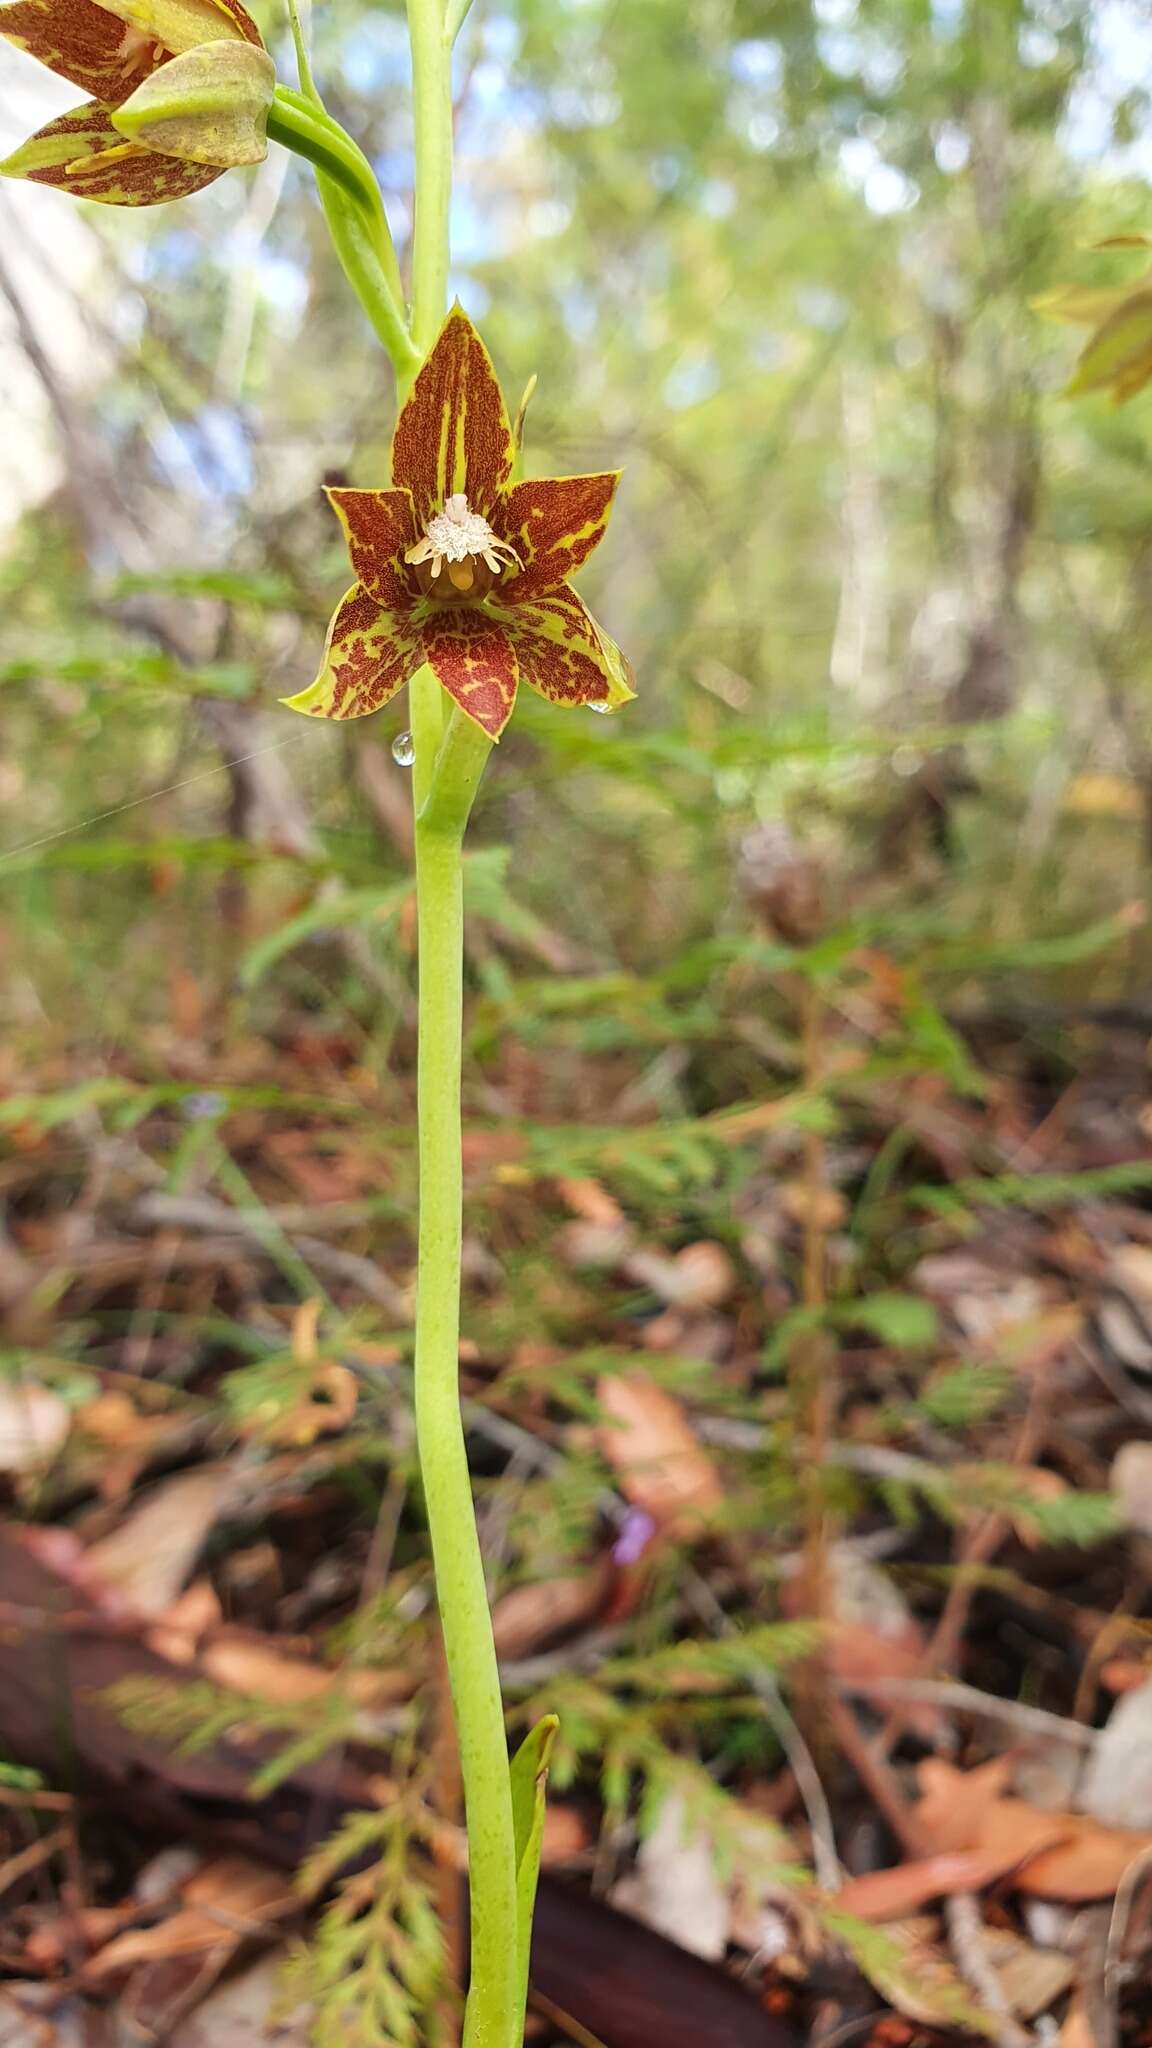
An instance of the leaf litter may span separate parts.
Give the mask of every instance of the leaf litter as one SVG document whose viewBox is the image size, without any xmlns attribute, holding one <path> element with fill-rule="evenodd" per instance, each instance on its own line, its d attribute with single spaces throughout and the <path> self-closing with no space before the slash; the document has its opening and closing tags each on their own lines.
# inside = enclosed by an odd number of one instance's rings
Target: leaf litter
<svg viewBox="0 0 1152 2048">
<path fill-rule="evenodd" d="M 849 1142 L 814 1154 L 786 1109 L 707 1126 L 653 1178 L 628 1166 L 629 1134 L 581 1157 L 576 1125 L 528 1147 L 477 1122 L 467 1143 L 472 1258 L 462 1380 L 512 1721 L 553 1700 L 562 1716 L 543 1865 L 621 1909 L 602 1924 L 650 2005 L 652 2043 L 698 1998 L 700 2039 L 710 2031 L 707 1983 L 741 1982 L 748 2008 L 801 2041 L 820 2020 L 885 2045 L 946 2036 L 1087 2045 L 1104 1982 L 1117 2038 L 1140 2048 L 1152 2029 L 1152 1795 L 1149 1791 L 1147 1321 L 1152 1224 L 1129 1194 L 1103 1195 L 1069 1143 L 1035 1196 L 996 1193 L 996 1119 L 937 1087 L 905 1105 L 926 1134 L 917 1163 L 869 1224 L 860 1190 L 893 1129 L 891 1093 L 871 1085 L 851 1028 L 829 1061 Z M 53 1193 L 94 1133 L 90 1106 L 54 1107 L 61 1075 L 14 1078 L 12 1239 L 48 1319 L 24 1316 L 0 1400 L 0 1462 L 8 1527 L 58 1596 L 64 1628 L 97 1648 L 102 1684 L 73 1701 L 99 1801 L 82 1790 L 32 1864 L 21 1863 L 37 1800 L 72 1799 L 68 1771 L 26 1713 L 40 1610 L 17 1601 L 0 1667 L 0 1870 L 9 1921 L 0 1953 L 13 2041 L 68 2038 L 102 2001 L 187 2048 L 216 2029 L 296 2044 L 359 1989 L 350 1933 L 380 1913 L 415 1942 L 461 1853 L 454 1793 L 432 1739 L 440 1686 L 408 1412 L 412 1159 L 403 1115 L 391 1123 L 349 1055 L 300 1031 L 290 1048 L 232 1054 L 255 1101 L 230 1103 L 228 1071 L 212 1073 L 221 1159 L 183 1209 L 152 1200 L 155 1172 L 179 1137 L 179 1108 L 124 1071 L 125 1100 L 140 1091 L 133 1157 L 91 1211 L 80 1243 Z M 818 1320 L 838 1383 L 825 1447 L 821 1590 L 813 1607 L 809 1426 L 791 1402 L 791 1361 Z M 638 1920 L 708 1968 L 691 1993 L 628 1956 Z M 333 1060 L 348 1115 L 288 1107 Z M 800 1265 L 815 1243 L 840 1279 L 821 1305 L 801 1300 Z M 291 1881 L 331 1824 L 342 1829 L 318 1887 Z M 861 964 L 890 1020 L 904 987 L 876 958 Z M 215 1773 L 220 1796 L 177 1817 L 180 1799 Z M 613 2031 L 586 1970 L 583 1995 L 609 2048 Z M 174 1879 L 150 1886 L 160 1831 Z M 1019 1149 L 1021 1086 L 1005 1120 Z M 140 1758 L 132 1794 L 117 1745 Z M 357 1282 L 372 1261 L 388 1289 Z"/>
</svg>

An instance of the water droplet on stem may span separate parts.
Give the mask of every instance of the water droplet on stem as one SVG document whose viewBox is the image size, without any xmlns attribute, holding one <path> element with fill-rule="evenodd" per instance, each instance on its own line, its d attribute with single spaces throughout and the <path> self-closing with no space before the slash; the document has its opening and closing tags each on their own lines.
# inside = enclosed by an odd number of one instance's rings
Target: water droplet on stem
<svg viewBox="0 0 1152 2048">
<path fill-rule="evenodd" d="M 416 751 L 412 731 L 403 731 L 392 742 L 391 751 L 394 761 L 402 767 L 409 768 L 414 764 Z"/>
</svg>

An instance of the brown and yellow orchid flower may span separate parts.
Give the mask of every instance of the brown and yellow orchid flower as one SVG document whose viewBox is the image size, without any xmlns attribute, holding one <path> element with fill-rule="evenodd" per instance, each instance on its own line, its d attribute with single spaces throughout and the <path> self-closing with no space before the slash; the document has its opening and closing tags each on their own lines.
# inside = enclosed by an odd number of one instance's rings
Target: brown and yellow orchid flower
<svg viewBox="0 0 1152 2048">
<path fill-rule="evenodd" d="M 378 711 L 426 662 L 451 698 L 490 738 L 498 740 L 511 715 L 520 678 L 553 703 L 613 708 L 632 697 L 629 665 L 566 579 L 594 550 L 605 531 L 618 472 L 513 482 L 514 440 L 501 391 L 486 348 L 459 306 L 450 314 L 399 415 L 392 443 L 392 488 L 381 490 L 337 488 L 327 493 L 343 526 L 358 581 L 344 597 L 331 623 L 322 669 L 314 684 L 285 702 L 301 712 L 339 720 Z"/>
<path fill-rule="evenodd" d="M 94 97 L 51 121 L 0 164 L 0 173 L 66 189 L 77 196 L 119 205 L 148 205 L 179 198 L 205 187 L 233 163 L 258 160 L 265 152 L 263 129 L 275 74 L 258 28 L 239 0 L 82 0 L 12 0 L 0 6 L 0 34 Z M 192 85 L 200 103 L 212 98 L 215 126 L 197 141 L 185 127 L 175 125 L 176 104 Z M 138 121 L 131 135 L 116 125 L 121 109 L 146 83 L 157 114 L 148 143 L 138 137 L 148 129 Z M 154 84 L 157 73 L 171 64 L 174 107 L 166 110 Z M 233 102 L 237 116 L 221 145 L 220 100 Z M 195 81 L 187 77 L 192 51 L 200 58 Z M 221 88 L 213 92 L 213 58 Z"/>
</svg>

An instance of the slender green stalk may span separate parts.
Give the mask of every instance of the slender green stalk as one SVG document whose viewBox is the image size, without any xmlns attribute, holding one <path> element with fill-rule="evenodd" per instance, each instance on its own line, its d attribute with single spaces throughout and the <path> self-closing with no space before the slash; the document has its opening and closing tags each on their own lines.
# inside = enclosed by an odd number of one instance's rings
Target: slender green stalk
<svg viewBox="0 0 1152 2048">
<path fill-rule="evenodd" d="M 419 1455 L 463 1782 L 470 1869 L 471 1965 L 463 2048 L 521 2048 L 532 1891 L 518 1905 L 516 1829 L 500 1685 L 459 1400 L 459 1313 L 462 1218 L 461 1078 L 463 973 L 463 834 L 491 744 L 476 725 L 457 710 L 445 733 L 444 694 L 427 666 L 411 681 L 419 963 L 418 1104 L 420 1195 L 414 1401 Z M 351 283 L 395 365 L 401 401 L 435 340 L 446 311 L 452 162 L 451 49 L 468 0 L 453 0 L 450 27 L 442 0 L 407 0 L 412 54 L 416 165 L 410 332 L 403 324 L 399 280 L 379 192 L 366 160 L 320 106 L 299 32 L 303 93 L 279 89 L 268 132 L 313 160 L 332 239 Z M 367 169 L 376 200 L 362 191 Z"/>
<path fill-rule="evenodd" d="M 466 2048 L 513 2048 L 522 2037 L 516 1922 L 516 1882 L 512 1808 L 502 1701 L 459 1402 L 458 1368 L 461 1219 L 460 1098 L 463 922 L 462 837 L 490 743 L 462 714 L 454 713 L 427 799 L 415 819 L 420 993 L 418 1053 L 420 1204 L 415 1380 L 417 1438 L 447 1665 L 457 1724 L 469 1849 L 472 1930 L 471 1981 L 463 2033 Z"/>
<path fill-rule="evenodd" d="M 461 842 L 468 813 L 490 745 L 469 719 L 455 712 L 441 746 L 443 695 L 431 670 L 423 669 L 410 686 L 414 736 L 419 963 L 418 1111 L 420 1146 L 420 1202 L 415 1391 L 417 1432 L 446 1656 L 457 1728 L 469 1850 L 471 1914 L 471 1970 L 463 2048 L 521 2048 L 524 1990 L 518 1950 L 515 1830 L 502 1702 L 459 1405 L 459 1326 L 461 1187 L 460 1081 L 463 932 Z M 431 349 L 446 312 L 453 149 L 452 40 L 442 0 L 407 0 L 412 60 L 416 176 L 411 291 L 411 336 L 422 354 Z"/>
<path fill-rule="evenodd" d="M 406 0 L 412 57 L 414 137 L 416 166 L 411 293 L 413 338 L 422 355 L 430 350 L 446 312 L 453 153 L 453 113 L 451 83 L 451 43 L 441 0 Z"/>
</svg>

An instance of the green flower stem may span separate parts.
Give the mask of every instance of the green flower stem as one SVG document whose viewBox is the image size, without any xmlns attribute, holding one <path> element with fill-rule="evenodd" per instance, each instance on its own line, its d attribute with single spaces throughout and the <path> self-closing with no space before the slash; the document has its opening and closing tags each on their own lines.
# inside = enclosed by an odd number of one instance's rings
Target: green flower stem
<svg viewBox="0 0 1152 2048">
<path fill-rule="evenodd" d="M 459 1313 L 462 1181 L 460 1110 L 463 928 L 462 839 L 491 743 L 469 719 L 454 711 L 415 826 L 419 962 L 418 1106 L 420 1198 L 415 1374 L 415 1409 L 418 1447 L 449 1680 L 456 1718 L 469 1850 L 471 1910 L 471 1980 L 464 2025 L 464 2048 L 517 2048 L 522 2039 L 523 1997 L 518 1963 L 513 1815 L 502 1700 L 459 1401 Z"/>
<path fill-rule="evenodd" d="M 414 735 L 419 968 L 418 1102 L 420 1185 L 415 1392 L 417 1434 L 444 1644 L 457 1730 L 469 1852 L 471 1919 L 471 1967 L 462 2048 L 522 2048 L 526 1982 L 518 1935 L 516 1839 L 502 1699 L 459 1404 L 459 1317 L 462 1177 L 460 1111 L 463 947 L 462 838 L 490 744 L 467 717 L 455 710 L 442 743 L 444 695 L 427 667 L 409 685 Z M 444 0 L 407 0 L 412 59 L 416 174 L 412 267 L 412 338 L 423 356 L 432 347 L 446 313 L 453 148 L 452 41 Z"/>
<path fill-rule="evenodd" d="M 414 1401 L 419 1454 L 447 1666 L 457 1727 L 469 1849 L 471 1916 L 471 1969 L 462 2048 L 522 2048 L 526 1983 L 526 1934 L 518 1908 L 516 1835 L 502 1699 L 459 1400 L 459 1313 L 462 1217 L 461 1077 L 463 981 L 463 834 L 491 744 L 473 722 L 455 710 L 445 733 L 444 692 L 427 666 L 408 686 L 415 748 L 414 787 L 419 966 L 418 1105 L 420 1196 Z M 453 142 L 451 80 L 451 44 L 467 9 L 466 0 L 453 0 L 450 27 L 443 0 L 407 0 L 412 56 L 416 162 L 411 331 L 403 326 L 399 280 L 378 187 L 365 158 L 318 104 L 299 34 L 305 94 L 278 87 L 268 133 L 316 163 L 320 193 L 337 253 L 395 366 L 401 403 L 435 340 L 446 311 Z"/>
<path fill-rule="evenodd" d="M 412 58 L 416 176 L 412 279 L 412 336 L 423 356 L 431 349 L 446 312 L 449 259 L 449 223 L 453 160 L 453 113 L 451 83 L 451 40 L 441 0 L 406 0 Z"/>
<path fill-rule="evenodd" d="M 365 154 L 315 98 L 282 85 L 277 85 L 268 119 L 268 136 L 309 160 L 316 169 L 319 192 L 332 239 L 343 267 L 376 332 L 393 361 L 399 378 L 410 379 L 421 359 L 405 324 L 400 272 L 378 182 Z"/>
</svg>

